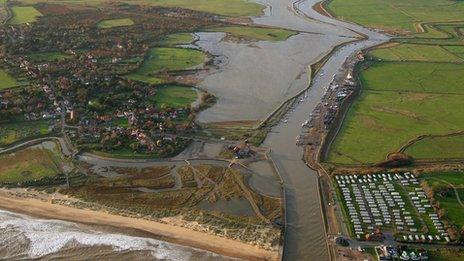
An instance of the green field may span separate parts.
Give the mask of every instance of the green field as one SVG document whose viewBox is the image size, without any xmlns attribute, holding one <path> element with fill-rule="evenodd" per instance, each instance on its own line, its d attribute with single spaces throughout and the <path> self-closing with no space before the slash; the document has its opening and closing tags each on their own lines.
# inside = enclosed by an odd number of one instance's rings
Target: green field
<svg viewBox="0 0 464 261">
<path fill-rule="evenodd" d="M 10 88 L 19 86 L 19 84 L 16 80 L 15 78 L 14 78 L 5 71 L 1 69 L 0 70 L 0 90 Z"/>
<path fill-rule="evenodd" d="M 153 99 L 153 100 L 158 108 L 166 108 L 164 107 L 173 108 L 184 108 L 188 106 L 197 100 L 198 96 L 197 91 L 192 88 L 183 86 L 173 85 L 167 85 L 169 86 L 159 87 Z"/>
<path fill-rule="evenodd" d="M 159 48 L 152 48 L 140 68 L 139 68 L 134 72 L 126 76 L 131 79 L 147 82 L 153 84 L 157 84 L 163 82 L 156 75 L 162 72 L 182 70 L 193 68 L 203 63 L 207 56 L 202 52 L 194 49 L 174 48 L 161 47 Z"/>
<path fill-rule="evenodd" d="M 443 137 L 436 137 L 426 138 L 417 142 L 413 144 L 405 150 L 405 153 L 417 159 L 460 159 L 464 158 L 464 135 L 459 136 Z"/>
<path fill-rule="evenodd" d="M 430 188 L 434 191 L 434 197 L 439 203 L 439 207 L 444 210 L 446 219 L 448 219 L 451 223 L 455 225 L 458 230 L 464 226 L 464 215 L 462 215 L 464 210 L 464 206 L 460 204 L 457 198 L 456 192 L 457 191 L 460 199 L 463 201 L 464 191 L 464 174 L 460 172 L 446 172 L 442 173 L 429 173 L 420 175 L 420 179 L 425 181 Z M 456 191 L 452 187 L 456 188 Z"/>
<path fill-rule="evenodd" d="M 98 28 L 105 29 L 109 28 L 125 26 L 129 26 L 134 25 L 134 23 L 131 19 L 127 18 L 123 18 L 125 19 L 116 19 L 104 20 L 100 21 L 97 25 Z"/>
<path fill-rule="evenodd" d="M 47 148 L 35 147 L 26 149 L 7 155 L 0 155 L 0 183 L 13 183 L 36 180 L 41 178 L 54 176 L 60 173 L 57 163 L 59 159 L 59 153 L 58 145 L 51 143 L 55 145 L 52 149 Z"/>
<path fill-rule="evenodd" d="M 12 6 L 11 9 L 13 15 L 10 21 L 8 22 L 11 24 L 16 24 L 31 23 L 36 21 L 38 17 L 42 16 L 42 14 L 33 7 L 31 6 Z"/>
<path fill-rule="evenodd" d="M 462 78 L 464 65 L 440 63 L 430 63 L 378 62 L 368 69 L 361 72 L 360 78 L 364 89 L 361 95 L 351 107 L 340 132 L 332 145 L 328 158 L 329 162 L 340 164 L 363 164 L 380 162 L 386 157 L 388 153 L 396 151 L 410 140 L 420 135 L 430 134 L 441 135 L 462 130 L 464 126 L 464 106 L 462 106 L 462 99 L 464 92 L 464 78 Z M 440 151 L 430 151 L 433 158 L 440 158 Z M 454 153 L 460 153 L 458 149 Z"/>
<path fill-rule="evenodd" d="M 229 16 L 258 16 L 262 14 L 263 6 L 252 2 L 247 0 L 144 0 L 140 0 L 135 2 L 141 2 L 147 4 L 163 6 L 176 7 L 180 7 L 200 11 L 212 13 L 220 15 Z"/>
<path fill-rule="evenodd" d="M 33 136 L 43 135 L 49 133 L 50 121 L 46 120 L 38 120 L 40 121 L 22 122 L 14 123 L 0 124 L 0 146 L 4 146 L 15 142 L 28 137 Z"/>
<path fill-rule="evenodd" d="M 209 29 L 209 31 L 225 32 L 235 37 L 243 38 L 248 40 L 271 41 L 283 41 L 296 34 L 296 32 L 288 30 L 275 28 L 252 27 L 250 26 L 232 26 L 228 27 L 225 27 Z"/>
<path fill-rule="evenodd" d="M 464 73 L 464 64 L 440 63 L 401 62 L 397 63 L 393 62 L 378 62 L 369 67 L 370 68 L 362 72 L 361 79 L 364 88 L 369 90 L 388 91 L 422 92 L 425 93 L 457 93 L 464 94 L 464 80 L 462 76 Z"/>
<path fill-rule="evenodd" d="M 32 53 L 28 54 L 28 57 L 33 60 L 36 61 L 48 61 L 63 60 L 69 58 L 70 56 L 60 52 L 56 51 L 57 52 L 42 52 Z"/>
<path fill-rule="evenodd" d="M 172 34 L 167 36 L 160 41 L 159 40 L 158 44 L 166 46 L 173 46 L 186 44 L 190 44 L 194 39 L 193 35 L 190 33 L 178 33 L 176 34 Z"/>
<path fill-rule="evenodd" d="M 464 260 L 464 252 L 463 250 L 453 249 L 435 249 L 431 250 L 427 250 L 429 256 L 429 260 L 438 261 L 459 261 Z"/>
<path fill-rule="evenodd" d="M 455 62 L 459 63 L 464 62 L 463 58 L 459 56 L 458 49 L 455 54 L 453 49 L 448 49 L 438 45 L 431 45 L 409 44 L 401 44 L 396 46 L 388 48 L 379 48 L 374 50 L 370 53 L 375 59 L 379 59 L 387 61 L 413 61 L 436 62 Z"/>
<path fill-rule="evenodd" d="M 242 16 L 257 16 L 261 15 L 264 8 L 264 6 L 254 3 L 248 0 L 124 0 L 121 2 L 126 2 L 132 4 L 136 4 L 171 7 L 179 7 L 199 11 L 212 13 L 224 16 L 231 16 L 235 17 Z M 36 0 L 20 0 L 21 3 L 27 5 L 44 2 L 48 2 L 64 4 L 88 5 L 95 6 L 100 6 L 103 4 L 111 4 L 114 0 Z"/>
<path fill-rule="evenodd" d="M 417 30 L 414 24 L 426 22 L 451 22 L 463 20 L 464 6 L 464 1 L 440 0 L 418 1 L 420 0 L 393 0 L 389 1 L 377 0 L 332 0 L 327 7 L 338 17 L 367 26 L 390 30 L 398 30 L 404 32 L 415 33 Z"/>
</svg>

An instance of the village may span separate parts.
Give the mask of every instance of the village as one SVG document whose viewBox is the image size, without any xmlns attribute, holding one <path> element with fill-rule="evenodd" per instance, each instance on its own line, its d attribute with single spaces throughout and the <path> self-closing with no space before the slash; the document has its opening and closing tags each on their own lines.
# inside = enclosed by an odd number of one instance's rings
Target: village
<svg viewBox="0 0 464 261">
<path fill-rule="evenodd" d="M 43 17 L 37 24 L 9 25 L 0 30 L 3 48 L 2 53 L 2 67 L 12 75 L 25 80 L 23 88 L 4 89 L 0 94 L 0 117 L 2 123 L 15 122 L 29 122 L 51 120 L 49 126 L 56 132 L 64 132 L 79 149 L 85 149 L 108 152 L 124 151 L 128 154 L 149 154 L 162 157 L 171 156 L 183 149 L 189 142 L 189 138 L 183 139 L 178 136 L 195 127 L 194 121 L 198 108 L 194 108 L 189 104 L 178 106 L 163 105 L 155 98 L 160 87 L 169 87 L 173 80 L 162 81 L 160 86 L 125 76 L 143 65 L 148 50 L 167 34 L 181 30 L 194 30 L 199 27 L 217 23 L 212 15 L 183 10 L 159 8 L 122 7 L 107 13 L 96 10 L 88 10 L 65 15 L 55 14 Z M 131 19 L 142 22 L 144 26 L 118 27 L 102 29 L 95 26 L 102 18 L 114 19 L 121 15 L 117 12 L 125 12 L 125 17 L 129 12 Z M 161 79 L 164 72 L 152 72 L 159 73 Z M 184 18 L 178 20 L 172 16 Z M 148 29 L 151 33 L 145 34 Z"/>
</svg>

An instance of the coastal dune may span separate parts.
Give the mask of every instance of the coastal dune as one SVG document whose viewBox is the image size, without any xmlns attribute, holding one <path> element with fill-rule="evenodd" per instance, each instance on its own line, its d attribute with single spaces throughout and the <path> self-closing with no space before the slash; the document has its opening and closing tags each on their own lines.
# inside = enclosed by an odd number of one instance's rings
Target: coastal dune
<svg viewBox="0 0 464 261">
<path fill-rule="evenodd" d="M 21 198 L 12 196 L 4 192 L 0 192 L 0 208 L 19 213 L 42 218 L 51 219 L 56 219 L 93 225 L 106 226 L 114 227 L 119 229 L 123 228 L 134 229 L 151 234 L 155 237 L 168 242 L 205 250 L 226 256 L 249 260 L 278 260 L 279 256 L 278 252 L 269 251 L 237 241 L 199 232 L 185 228 L 147 220 L 115 215 L 100 211 L 96 211 L 84 209 L 78 209 L 31 198 Z"/>
</svg>

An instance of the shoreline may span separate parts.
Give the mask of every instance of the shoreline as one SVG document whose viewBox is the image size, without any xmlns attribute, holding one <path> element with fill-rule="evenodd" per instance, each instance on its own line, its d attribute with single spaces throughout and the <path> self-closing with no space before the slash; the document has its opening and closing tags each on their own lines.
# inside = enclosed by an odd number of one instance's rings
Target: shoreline
<svg viewBox="0 0 464 261">
<path fill-rule="evenodd" d="M 101 211 L 97 211 L 85 209 L 79 209 L 51 203 L 37 199 L 16 197 L 7 193 L 4 191 L 0 191 L 0 208 L 9 211 L 39 218 L 63 220 L 80 224 L 112 227 L 116 228 L 120 231 L 124 229 L 139 231 L 145 234 L 153 235 L 153 238 L 180 245 L 208 251 L 224 256 L 249 260 L 279 260 L 279 253 L 276 251 L 269 251 L 261 248 L 237 241 L 192 230 L 185 228 L 137 218 L 127 217 L 111 214 Z"/>
</svg>

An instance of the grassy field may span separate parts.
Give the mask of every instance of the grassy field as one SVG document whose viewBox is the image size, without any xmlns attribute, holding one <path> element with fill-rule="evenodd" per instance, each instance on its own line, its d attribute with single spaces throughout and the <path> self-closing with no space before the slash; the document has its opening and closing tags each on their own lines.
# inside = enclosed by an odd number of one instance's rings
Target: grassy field
<svg viewBox="0 0 464 261">
<path fill-rule="evenodd" d="M 406 149 L 405 152 L 406 154 L 410 155 L 416 159 L 459 159 L 464 158 L 464 135 L 459 136 L 443 137 L 438 137 L 426 138 L 415 143 Z"/>
<path fill-rule="evenodd" d="M 252 27 L 248 26 L 232 26 L 228 27 L 223 27 L 211 29 L 208 31 L 225 32 L 235 37 L 242 38 L 249 40 L 270 41 L 283 41 L 296 34 L 296 32 L 288 30 L 275 28 Z"/>
<path fill-rule="evenodd" d="M 455 62 L 459 63 L 464 62 L 463 56 L 461 58 L 458 52 L 461 50 L 453 50 L 453 48 L 448 49 L 438 45 L 431 45 L 409 44 L 401 44 L 394 47 L 386 48 L 380 48 L 376 49 L 370 53 L 375 59 L 379 59 L 387 61 L 413 61 L 436 62 Z"/>
<path fill-rule="evenodd" d="M 36 21 L 38 17 L 42 16 L 42 14 L 33 7 L 31 6 L 12 6 L 11 9 L 13 16 L 11 20 L 8 22 L 11 24 L 16 24 L 31 23 Z"/>
<path fill-rule="evenodd" d="M 429 260 L 438 261 L 459 261 L 464 260 L 464 252 L 463 250 L 453 249 L 434 249 L 432 250 L 427 250 L 427 251 L 429 255 Z"/>
<path fill-rule="evenodd" d="M 43 135 L 49 133 L 49 129 L 50 121 L 46 120 L 39 120 L 41 121 L 26 122 L 12 123 L 4 124 L 0 124 L 0 146 L 4 146 L 15 142 L 22 139 L 32 136 Z"/>
<path fill-rule="evenodd" d="M 15 154 L 4 155 L 0 156 L 0 183 L 14 183 L 34 180 L 54 176 L 60 173 L 59 169 L 57 165 L 57 160 L 59 156 L 59 152 L 58 145 L 51 143 L 55 145 L 52 149 L 46 148 L 42 148 L 38 147 L 30 148 L 13 153 Z"/>
<path fill-rule="evenodd" d="M 193 49 L 175 48 L 161 47 L 159 48 L 152 48 L 140 68 L 128 75 L 128 78 L 155 84 L 163 82 L 155 75 L 164 71 L 172 71 L 189 69 L 201 64 L 206 60 L 206 56 L 203 52 Z"/>
<path fill-rule="evenodd" d="M 257 4 L 247 0 L 124 0 L 121 2 L 126 2 L 132 4 L 137 4 L 172 7 L 179 7 L 199 11 L 212 13 L 224 16 L 230 16 L 234 17 L 245 16 L 260 16 L 263 12 L 264 6 Z M 66 4 L 83 5 L 100 6 L 104 4 L 110 3 L 114 0 L 47 0 L 49 1 L 41 0 L 20 0 L 21 3 L 29 5 L 42 2 L 48 2 Z"/>
<path fill-rule="evenodd" d="M 360 76 L 364 90 L 361 95 L 351 107 L 340 133 L 331 148 L 328 161 L 333 163 L 344 164 L 358 164 L 375 163 L 383 160 L 389 152 L 394 152 L 411 139 L 423 134 L 445 134 L 462 130 L 464 126 L 464 108 L 462 104 L 462 94 L 464 94 L 464 80 L 461 76 L 463 72 L 464 65 L 440 63 L 404 63 L 380 62 L 361 72 Z M 433 157 L 440 157 L 439 151 L 435 151 Z"/>
<path fill-rule="evenodd" d="M 32 53 L 28 54 L 28 57 L 33 60 L 36 61 L 48 61 L 63 60 L 69 58 L 70 56 L 60 52 L 56 51 L 57 52 L 42 52 Z"/>
<path fill-rule="evenodd" d="M 157 43 L 160 45 L 167 46 L 173 46 L 185 44 L 190 44 L 194 39 L 193 35 L 190 33 L 178 33 L 176 34 L 172 34 L 167 36 Z"/>
<path fill-rule="evenodd" d="M 377 0 L 334 0 L 329 3 L 329 8 L 337 17 L 358 23 L 362 25 L 384 29 L 413 33 L 418 32 L 414 24 L 425 22 L 445 22 L 460 21 L 463 19 L 464 7 L 464 1 L 440 0 L 419 1 L 417 0 L 393 0 L 389 1 Z"/>
<path fill-rule="evenodd" d="M 125 26 L 129 26 L 134 25 L 134 23 L 131 19 L 127 18 L 123 19 L 118 19 L 104 20 L 100 21 L 97 25 L 98 28 L 105 29 L 109 28 Z"/>
<path fill-rule="evenodd" d="M 184 108 L 188 106 L 197 100 L 198 96 L 197 91 L 192 88 L 187 87 L 183 86 L 173 85 L 166 86 L 157 88 L 157 92 L 153 98 L 153 100 L 158 108 L 162 108 L 166 107 L 171 108 Z"/>
<path fill-rule="evenodd" d="M 14 87 L 19 86 L 19 84 L 16 80 L 15 78 L 14 78 L 5 71 L 1 69 L 0 70 L 0 90 Z"/>
<path fill-rule="evenodd" d="M 176 7 L 180 7 L 194 10 L 212 13 L 225 16 L 258 16 L 262 14 L 263 6 L 252 2 L 247 0 L 140 0 L 142 1 L 135 1 L 153 5 Z"/>
</svg>

